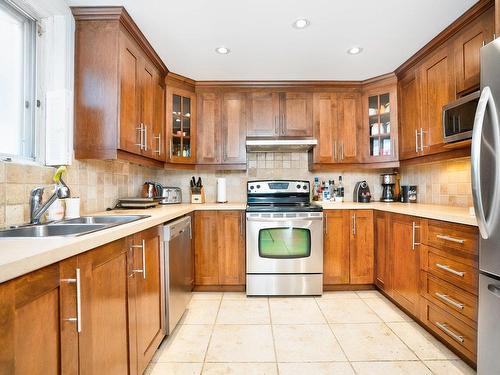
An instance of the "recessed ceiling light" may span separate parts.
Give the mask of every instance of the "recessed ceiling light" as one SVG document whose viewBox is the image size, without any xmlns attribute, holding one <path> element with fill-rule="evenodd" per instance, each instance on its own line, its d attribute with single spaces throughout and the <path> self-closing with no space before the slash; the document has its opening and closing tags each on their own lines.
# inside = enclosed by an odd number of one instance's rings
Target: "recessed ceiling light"
<svg viewBox="0 0 500 375">
<path fill-rule="evenodd" d="M 293 22 L 293 27 L 297 29 L 303 29 L 310 25 L 310 21 L 304 18 L 300 18 Z"/>
<path fill-rule="evenodd" d="M 356 55 L 361 53 L 363 50 L 363 48 L 356 46 L 354 47 L 353 47 L 349 49 L 348 49 L 347 53 L 352 55 Z"/>
<path fill-rule="evenodd" d="M 222 46 L 215 49 L 215 51 L 219 54 L 224 54 L 222 55 L 228 54 L 230 53 L 230 49 L 226 47 Z"/>
</svg>

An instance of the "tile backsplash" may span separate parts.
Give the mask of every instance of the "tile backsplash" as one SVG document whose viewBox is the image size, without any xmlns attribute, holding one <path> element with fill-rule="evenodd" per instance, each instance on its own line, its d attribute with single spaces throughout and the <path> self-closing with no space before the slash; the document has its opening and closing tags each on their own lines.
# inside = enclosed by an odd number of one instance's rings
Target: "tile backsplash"
<svg viewBox="0 0 500 375">
<path fill-rule="evenodd" d="M 401 168 L 401 185 L 417 185 L 418 202 L 429 204 L 448 205 L 464 207 L 471 207 L 473 204 L 471 186 L 471 169 L 470 158 L 462 158 L 453 160 L 423 165 L 410 166 Z"/>
<path fill-rule="evenodd" d="M 154 180 L 166 185 L 182 187 L 183 201 L 189 202 L 189 180 L 192 175 L 201 176 L 204 182 L 207 201 L 213 203 L 216 199 L 216 178 L 221 177 L 227 178 L 227 197 L 230 202 L 241 202 L 246 200 L 246 180 L 265 179 L 303 179 L 312 181 L 316 175 L 322 180 L 338 180 L 338 176 L 342 175 L 345 188 L 345 201 L 352 201 L 352 195 L 355 183 L 361 180 L 367 180 L 375 200 L 380 198 L 381 193 L 380 174 L 392 170 L 342 170 L 326 172 L 308 172 L 308 155 L 304 152 L 297 153 L 248 153 L 248 167 L 246 171 L 228 171 L 224 172 L 152 169 L 122 161 L 97 161 L 91 160 L 81 161 L 75 160 L 64 177 L 71 190 L 73 196 L 81 196 L 81 213 L 86 214 L 104 210 L 115 205 L 117 198 L 125 196 L 138 196 L 145 180 Z M 418 185 L 418 200 L 422 203 L 463 206 L 472 206 L 470 182 L 470 158 L 466 158 L 425 165 L 412 166 L 401 168 L 401 184 Z M 25 165 L 8 162 L 0 162 L 0 225 L 23 223 L 29 221 L 29 210 L 28 199 L 30 190 L 37 186 L 46 186 L 46 196 L 51 195 L 54 168 L 32 165 Z"/>
</svg>

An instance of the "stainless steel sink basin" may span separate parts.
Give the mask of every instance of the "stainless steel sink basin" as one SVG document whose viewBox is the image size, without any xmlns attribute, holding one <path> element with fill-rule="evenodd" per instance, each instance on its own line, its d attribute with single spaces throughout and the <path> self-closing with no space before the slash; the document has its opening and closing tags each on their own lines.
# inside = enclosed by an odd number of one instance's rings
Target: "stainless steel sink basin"
<svg viewBox="0 0 500 375">
<path fill-rule="evenodd" d="M 106 224 L 76 224 L 72 225 L 66 224 L 47 224 L 43 225 L 39 225 L 22 227 L 0 231 L 0 238 L 11 237 L 41 237 L 64 236 L 76 236 L 86 234 L 106 228 Z"/>
<path fill-rule="evenodd" d="M 123 224 L 139 220 L 143 218 L 148 217 L 147 215 L 105 215 L 101 216 L 84 216 L 77 218 L 64 220 L 57 223 L 61 224 L 111 224 L 116 225 Z"/>
<path fill-rule="evenodd" d="M 4 230 L 0 230 L 0 238 L 14 238 L 25 237 L 29 238 L 40 237 L 67 237 L 78 236 L 128 223 L 148 217 L 149 215 L 105 215 L 101 216 L 85 216 L 73 219 L 70 219 L 57 222 L 39 225 L 31 225 L 18 227 Z"/>
</svg>

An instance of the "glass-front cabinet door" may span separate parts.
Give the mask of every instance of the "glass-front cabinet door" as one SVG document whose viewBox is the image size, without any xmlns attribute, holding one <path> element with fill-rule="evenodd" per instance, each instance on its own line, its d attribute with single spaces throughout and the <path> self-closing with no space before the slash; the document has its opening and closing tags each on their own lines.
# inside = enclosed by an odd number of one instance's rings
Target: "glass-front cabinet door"
<svg viewBox="0 0 500 375">
<path fill-rule="evenodd" d="M 195 127 L 195 94 L 189 91 L 173 88 L 167 88 L 167 131 L 168 131 L 170 151 L 169 156 L 169 162 L 174 163 L 194 163 L 195 159 L 194 139 L 195 133 L 194 129 Z"/>
<path fill-rule="evenodd" d="M 379 90 L 366 92 L 363 98 L 364 104 L 364 137 L 368 140 L 365 150 L 365 155 L 367 155 L 367 162 L 380 162 L 397 161 L 398 152 L 397 147 L 397 132 L 396 87 L 386 87 Z"/>
</svg>

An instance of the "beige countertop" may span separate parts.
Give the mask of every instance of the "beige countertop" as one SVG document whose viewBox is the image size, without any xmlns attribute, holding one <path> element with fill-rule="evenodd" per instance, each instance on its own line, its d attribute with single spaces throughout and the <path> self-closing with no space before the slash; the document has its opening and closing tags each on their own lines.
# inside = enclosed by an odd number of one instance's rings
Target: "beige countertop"
<svg viewBox="0 0 500 375">
<path fill-rule="evenodd" d="M 246 203 L 207 203 L 203 204 L 183 204 L 163 206 L 145 210 L 119 210 L 93 214 L 120 215 L 130 214 L 151 215 L 147 218 L 78 237 L 24 238 L 0 239 L 0 283 L 14 278 L 121 238 L 131 235 L 156 225 L 161 224 L 197 210 L 245 210 Z M 368 204 L 347 202 L 341 203 L 318 202 L 326 209 L 372 209 L 404 214 L 470 225 L 477 225 L 475 217 L 470 215 L 468 209 L 455 207 L 417 204 L 387 203 L 373 202 Z"/>
<path fill-rule="evenodd" d="M 77 237 L 27 238 L 0 238 L 0 283 L 81 253 L 105 244 L 163 223 L 197 210 L 244 210 L 247 203 L 227 203 L 223 204 L 213 203 L 203 204 L 185 204 L 167 205 L 145 210 L 119 210 L 93 214 L 94 215 L 127 215 L 131 214 L 150 215 L 150 217 L 130 223 L 121 225 L 100 231 Z"/>
<path fill-rule="evenodd" d="M 341 203 L 325 202 L 316 202 L 319 204 L 326 210 L 337 209 L 371 209 L 420 217 L 425 218 L 452 222 L 455 223 L 477 226 L 476 217 L 470 213 L 469 208 L 413 203 L 389 203 L 377 202 L 365 203 L 345 202 Z"/>
</svg>

